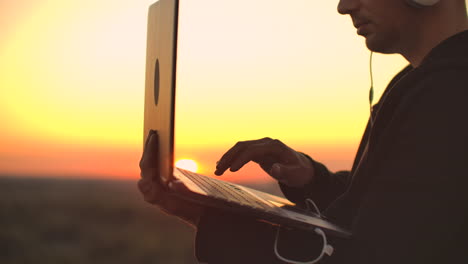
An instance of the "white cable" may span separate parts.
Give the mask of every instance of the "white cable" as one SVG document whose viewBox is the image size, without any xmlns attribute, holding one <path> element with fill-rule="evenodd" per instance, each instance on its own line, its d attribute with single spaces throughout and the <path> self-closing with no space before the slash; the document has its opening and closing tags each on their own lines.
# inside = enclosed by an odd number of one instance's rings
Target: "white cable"
<svg viewBox="0 0 468 264">
<path fill-rule="evenodd" d="M 332 255 L 334 250 L 332 246 L 328 244 L 327 240 L 326 235 L 323 231 L 323 230 L 317 227 L 314 230 L 314 232 L 322 237 L 323 243 L 323 247 L 321 252 L 317 258 L 313 260 L 309 261 L 297 261 L 288 259 L 280 255 L 278 251 L 278 240 L 281 226 L 278 226 L 275 238 L 274 247 L 274 251 L 277 258 L 285 262 L 293 264 L 314 264 L 321 260 L 326 253 L 329 257 L 330 256 Z M 321 214 L 319 209 L 315 203 L 314 204 L 313 200 L 309 198 L 305 200 L 308 211 L 310 211 L 310 205 L 311 203 L 319 216 L 321 218 Z"/>
<path fill-rule="evenodd" d="M 369 99 L 370 113 L 370 122 L 372 127 L 373 125 L 373 114 L 372 116 L 373 109 L 372 105 L 374 94 L 374 85 L 372 65 L 373 57 L 373 53 L 371 50 L 369 62 L 370 81 Z"/>
<path fill-rule="evenodd" d="M 305 203 L 307 208 L 307 211 L 311 211 L 310 204 L 314 207 L 315 210 L 319 217 L 322 217 L 321 213 L 318 207 L 312 199 L 308 198 L 305 201 L 307 202 Z"/>
</svg>

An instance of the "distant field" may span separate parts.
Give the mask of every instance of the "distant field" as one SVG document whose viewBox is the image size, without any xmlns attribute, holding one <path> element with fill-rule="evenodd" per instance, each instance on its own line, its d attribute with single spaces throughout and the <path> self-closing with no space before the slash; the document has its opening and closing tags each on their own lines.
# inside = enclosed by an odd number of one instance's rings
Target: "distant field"
<svg viewBox="0 0 468 264">
<path fill-rule="evenodd" d="M 143 201 L 137 191 L 135 182 L 76 180 L 32 179 L 0 177 L 0 264 L 37 263 L 57 264 L 88 263 L 196 263 L 193 257 L 193 242 L 194 231 L 174 218 L 164 215 Z"/>
<path fill-rule="evenodd" d="M 193 256 L 193 246 L 194 230 L 180 222 L 176 218 L 165 215 L 143 201 L 136 188 L 136 182 L 128 181 L 78 180 L 20 178 L 0 177 L 0 264 L 36 263 L 61 264 L 111 263 L 116 264 L 161 263 L 165 264 L 178 263 L 197 263 Z M 262 186 L 271 192 L 277 192 L 277 188 Z"/>
</svg>

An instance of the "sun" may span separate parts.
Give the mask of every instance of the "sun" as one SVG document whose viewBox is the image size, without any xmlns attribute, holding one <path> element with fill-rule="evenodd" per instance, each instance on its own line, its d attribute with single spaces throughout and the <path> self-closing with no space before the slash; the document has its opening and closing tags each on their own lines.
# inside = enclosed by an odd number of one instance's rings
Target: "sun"
<svg viewBox="0 0 468 264">
<path fill-rule="evenodd" d="M 176 167 L 184 169 L 192 172 L 196 172 L 198 171 L 198 167 L 197 163 L 193 160 L 189 159 L 179 159 L 175 164 Z"/>
</svg>

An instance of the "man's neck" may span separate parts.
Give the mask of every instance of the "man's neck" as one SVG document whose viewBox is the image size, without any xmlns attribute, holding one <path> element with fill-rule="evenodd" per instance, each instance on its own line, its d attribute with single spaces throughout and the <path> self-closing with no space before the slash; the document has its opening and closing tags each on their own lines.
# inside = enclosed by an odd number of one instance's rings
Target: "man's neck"
<svg viewBox="0 0 468 264">
<path fill-rule="evenodd" d="M 411 38 L 411 43 L 406 43 L 403 47 L 401 53 L 409 62 L 414 68 L 418 67 L 433 48 L 434 48 L 442 42 L 450 37 L 468 29 L 468 18 L 466 12 L 458 15 L 452 15 L 456 12 L 440 12 L 440 14 L 432 14 L 428 15 L 429 19 L 424 19 L 420 26 L 417 34 Z"/>
</svg>

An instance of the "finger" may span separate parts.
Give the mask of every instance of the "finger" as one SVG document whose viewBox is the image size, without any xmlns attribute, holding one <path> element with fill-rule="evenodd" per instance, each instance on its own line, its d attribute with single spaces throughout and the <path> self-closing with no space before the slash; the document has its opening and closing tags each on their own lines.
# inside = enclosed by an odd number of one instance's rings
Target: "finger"
<svg viewBox="0 0 468 264">
<path fill-rule="evenodd" d="M 152 187 L 151 187 L 150 183 L 151 182 L 144 178 L 142 179 L 140 179 L 137 184 L 138 188 L 142 194 L 146 194 L 150 192 Z"/>
<path fill-rule="evenodd" d="M 155 204 L 161 205 L 164 195 L 164 190 L 156 183 L 150 180 L 146 179 L 141 179 L 138 183 L 138 187 L 142 193 L 145 201 L 150 203 Z"/>
<path fill-rule="evenodd" d="M 247 141 L 241 141 L 236 143 L 232 148 L 227 151 L 217 163 L 215 174 L 219 176 L 223 174 L 230 166 L 231 168 L 232 161 L 239 153 L 243 151 L 250 146 L 250 145 L 259 143 L 264 142 L 271 139 L 267 138 L 263 138 L 263 139 Z"/>
<path fill-rule="evenodd" d="M 246 142 L 237 142 L 236 144 L 225 153 L 217 163 L 216 166 L 215 175 L 221 176 L 230 166 L 231 161 L 234 156 L 245 148 L 248 143 Z"/>
<path fill-rule="evenodd" d="M 250 161 L 254 161 L 258 163 L 263 167 L 270 167 L 272 163 L 277 162 L 291 163 L 293 156 L 288 150 L 289 149 L 285 144 L 278 140 L 269 139 L 269 140 L 260 142 L 257 144 L 252 145 L 237 156 L 232 162 L 231 167 L 231 171 L 237 171 L 243 166 Z"/>
<path fill-rule="evenodd" d="M 230 170 L 234 172 L 239 170 L 241 168 L 247 163 L 251 161 L 257 161 L 262 160 L 269 156 L 275 156 L 282 151 L 274 144 L 271 144 L 271 142 L 267 143 L 261 143 L 251 145 L 246 149 L 242 152 L 237 155 L 239 156 L 234 157 L 230 166 Z"/>
<path fill-rule="evenodd" d="M 154 197 L 152 182 L 146 179 L 142 179 L 138 181 L 138 188 L 143 195 L 144 200 L 148 202 L 151 202 L 157 199 L 153 199 Z"/>
<path fill-rule="evenodd" d="M 151 168 L 156 168 L 157 166 L 157 161 L 158 143 L 158 139 L 157 134 L 154 133 L 156 132 L 150 132 L 150 133 L 145 144 L 145 146 L 142 157 L 139 164 L 140 168 L 140 169 Z"/>
</svg>

